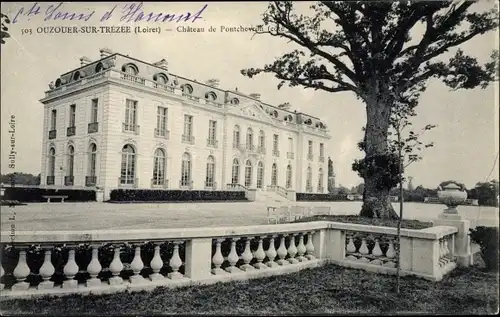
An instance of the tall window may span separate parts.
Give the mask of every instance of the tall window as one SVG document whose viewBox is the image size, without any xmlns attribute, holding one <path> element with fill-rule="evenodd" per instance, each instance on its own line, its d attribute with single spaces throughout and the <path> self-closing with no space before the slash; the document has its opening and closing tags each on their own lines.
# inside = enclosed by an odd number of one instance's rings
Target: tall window
<svg viewBox="0 0 500 317">
<path fill-rule="evenodd" d="M 56 123 L 57 115 L 57 110 L 53 109 L 55 110 L 52 110 L 51 115 L 51 130 L 56 130 L 56 126 L 57 122 Z"/>
<path fill-rule="evenodd" d="M 245 169 L 245 185 L 246 187 L 250 187 L 252 183 L 252 165 L 250 161 L 251 160 L 247 160 L 246 162 Z"/>
<path fill-rule="evenodd" d="M 306 191 L 308 192 L 312 191 L 312 171 L 310 165 L 307 169 L 306 187 Z"/>
<path fill-rule="evenodd" d="M 323 169 L 321 168 L 319 168 L 318 177 L 318 191 L 321 192 L 323 191 L 323 176 L 324 178 Z"/>
<path fill-rule="evenodd" d="M 214 145 L 215 143 L 216 138 L 216 134 L 217 122 L 214 120 L 210 120 L 209 123 L 209 135 L 208 133 L 209 144 Z"/>
<path fill-rule="evenodd" d="M 313 154 L 313 141 L 309 140 L 308 143 L 308 156 L 312 156 Z"/>
<path fill-rule="evenodd" d="M 164 185 L 165 181 L 166 159 L 165 151 L 163 149 L 157 148 L 154 154 L 153 180 L 153 185 Z"/>
<path fill-rule="evenodd" d="M 181 176 L 181 186 L 190 186 L 191 182 L 191 157 L 189 153 L 184 153 L 182 157 Z"/>
<path fill-rule="evenodd" d="M 72 105 L 70 105 L 69 118 L 69 127 L 74 127 L 76 122 L 76 105 L 74 104 Z"/>
<path fill-rule="evenodd" d="M 232 174 L 231 183 L 234 184 L 238 184 L 239 182 L 239 163 L 238 159 L 234 158 L 233 160 L 232 169 Z"/>
<path fill-rule="evenodd" d="M 193 129 L 193 116 L 189 115 L 185 115 L 184 118 L 184 133 L 185 137 L 189 139 L 192 137 Z"/>
<path fill-rule="evenodd" d="M 208 155 L 206 170 L 206 179 L 205 186 L 208 187 L 214 187 L 215 183 L 214 179 L 215 177 L 215 160 L 213 156 L 211 154 L 209 157 Z"/>
<path fill-rule="evenodd" d="M 257 182 L 256 187 L 260 189 L 262 189 L 263 185 L 264 167 L 262 162 L 260 162 L 258 163 L 257 172 Z"/>
<path fill-rule="evenodd" d="M 253 130 L 250 128 L 247 129 L 246 142 L 246 148 L 247 150 L 251 150 L 253 147 Z"/>
<path fill-rule="evenodd" d="M 49 150 L 49 154 L 48 171 L 48 176 L 54 176 L 55 174 L 55 148 L 51 147 Z"/>
<path fill-rule="evenodd" d="M 91 118 L 90 122 L 93 123 L 99 122 L 98 121 L 98 99 L 92 99 L 91 106 Z"/>
<path fill-rule="evenodd" d="M 272 167 L 271 176 L 271 185 L 277 185 L 278 182 L 277 167 L 276 163 L 273 163 Z"/>
<path fill-rule="evenodd" d="M 259 137 L 258 146 L 261 153 L 265 150 L 265 135 L 264 131 L 260 130 L 259 135 Z"/>
<path fill-rule="evenodd" d="M 279 135 L 275 134 L 273 136 L 273 151 L 276 152 L 278 151 L 279 145 Z"/>
<path fill-rule="evenodd" d="M 294 152 L 293 149 L 294 148 L 293 145 L 293 139 L 294 138 L 290 137 L 288 139 L 288 152 L 292 153 Z"/>
<path fill-rule="evenodd" d="M 74 148 L 71 144 L 68 148 L 68 154 L 67 167 L 67 171 L 66 169 L 67 175 L 65 176 L 69 176 L 72 177 L 74 174 Z"/>
<path fill-rule="evenodd" d="M 292 169 L 291 165 L 288 165 L 287 168 L 286 183 L 286 187 L 287 189 L 292 188 Z"/>
<path fill-rule="evenodd" d="M 320 143 L 319 148 L 319 154 L 320 160 L 324 160 L 324 144 L 322 143 Z"/>
<path fill-rule="evenodd" d="M 164 107 L 158 107 L 157 110 L 157 135 L 165 137 L 167 132 L 167 126 L 168 112 L 168 108 Z"/>
<path fill-rule="evenodd" d="M 135 183 L 135 163 L 136 165 L 135 156 L 135 150 L 129 143 L 122 148 L 121 176 L 120 179 L 120 183 L 126 185 L 130 185 Z"/>
<path fill-rule="evenodd" d="M 238 148 L 240 143 L 240 129 L 238 125 L 237 124 L 234 128 L 233 133 L 233 148 Z"/>
<path fill-rule="evenodd" d="M 128 99 L 126 100 L 125 121 L 125 126 L 124 126 L 126 131 L 134 131 L 136 130 L 137 118 L 137 101 L 136 101 Z"/>
<path fill-rule="evenodd" d="M 89 147 L 89 151 L 88 172 L 88 176 L 96 176 L 96 165 L 97 151 L 97 147 L 95 143 L 91 143 Z"/>
</svg>

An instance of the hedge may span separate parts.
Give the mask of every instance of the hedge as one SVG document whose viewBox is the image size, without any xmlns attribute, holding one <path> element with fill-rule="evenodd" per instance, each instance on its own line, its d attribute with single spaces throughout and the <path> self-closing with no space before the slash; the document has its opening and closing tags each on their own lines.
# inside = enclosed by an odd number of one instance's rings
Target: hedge
<svg viewBox="0 0 500 317">
<path fill-rule="evenodd" d="M 25 187 L 5 187 L 4 200 L 12 200 L 20 202 L 45 202 L 48 200 L 42 196 L 46 195 L 59 195 L 68 196 L 65 200 L 65 202 L 79 202 L 96 201 L 96 194 L 94 190 L 61 189 L 50 189 L 34 187 L 29 188 Z"/>
<path fill-rule="evenodd" d="M 325 194 L 305 193 L 296 193 L 296 201 L 348 201 L 347 196 L 348 195 L 341 195 Z"/>
<path fill-rule="evenodd" d="M 144 201 L 150 202 L 159 201 L 247 201 L 244 191 L 214 191 L 192 190 L 187 191 L 181 190 L 171 190 L 129 189 L 113 189 L 110 194 L 110 201 L 114 202 L 121 201 L 125 202 L 128 201 L 133 201 L 137 202 Z"/>
</svg>

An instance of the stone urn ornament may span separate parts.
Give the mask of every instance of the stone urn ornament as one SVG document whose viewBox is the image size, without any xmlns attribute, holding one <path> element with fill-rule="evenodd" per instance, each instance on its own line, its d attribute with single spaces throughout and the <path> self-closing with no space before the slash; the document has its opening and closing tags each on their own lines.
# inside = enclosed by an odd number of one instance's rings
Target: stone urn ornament
<svg viewBox="0 0 500 317">
<path fill-rule="evenodd" d="M 450 214 L 458 214 L 456 207 L 461 204 L 465 202 L 467 198 L 467 192 L 464 185 L 454 181 L 449 181 L 441 184 L 438 188 L 437 196 L 440 201 L 448 207 L 445 211 L 445 213 Z"/>
</svg>

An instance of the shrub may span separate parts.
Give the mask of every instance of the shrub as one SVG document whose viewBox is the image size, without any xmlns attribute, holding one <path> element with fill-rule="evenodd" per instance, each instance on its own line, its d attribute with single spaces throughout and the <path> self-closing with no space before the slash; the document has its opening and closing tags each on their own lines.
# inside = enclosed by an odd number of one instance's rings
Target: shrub
<svg viewBox="0 0 500 317">
<path fill-rule="evenodd" d="M 486 269 L 490 271 L 498 272 L 498 238 L 498 227 L 491 227 L 479 226 L 474 229 L 470 229 L 470 234 L 471 240 L 478 244 L 480 246 L 481 256 L 485 263 Z"/>
<path fill-rule="evenodd" d="M 343 195 L 341 194 L 337 195 L 329 194 L 324 194 L 304 193 L 296 193 L 296 201 L 347 201 L 347 195 Z"/>
<path fill-rule="evenodd" d="M 111 191 L 110 196 L 110 201 L 150 202 L 155 201 L 246 201 L 245 195 L 245 191 L 210 191 L 192 190 L 188 191 L 180 190 L 151 190 L 147 189 L 143 190 L 139 189 L 116 189 Z"/>
<path fill-rule="evenodd" d="M 45 195 L 61 195 L 68 196 L 64 201 L 71 202 L 79 202 L 96 201 L 96 195 L 94 190 L 87 190 L 65 189 L 55 189 L 32 187 L 5 187 L 5 200 L 16 200 L 20 202 L 45 202 L 48 200 L 42 197 Z"/>
</svg>

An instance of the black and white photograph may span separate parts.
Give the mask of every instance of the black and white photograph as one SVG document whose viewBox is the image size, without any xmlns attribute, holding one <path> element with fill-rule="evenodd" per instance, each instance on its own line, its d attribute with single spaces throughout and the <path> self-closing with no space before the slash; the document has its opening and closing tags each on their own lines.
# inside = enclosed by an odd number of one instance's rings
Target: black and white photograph
<svg viewBox="0 0 500 317">
<path fill-rule="evenodd" d="M 490 315 L 499 314 L 499 3 L 493 0 L 449 1 L 233 1 L 221 2 L 161 1 L 125 2 L 1 2 L 0 307 L 0 316 L 300 315 Z"/>
</svg>

